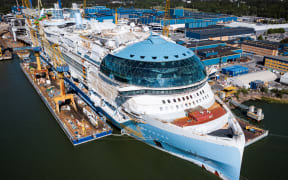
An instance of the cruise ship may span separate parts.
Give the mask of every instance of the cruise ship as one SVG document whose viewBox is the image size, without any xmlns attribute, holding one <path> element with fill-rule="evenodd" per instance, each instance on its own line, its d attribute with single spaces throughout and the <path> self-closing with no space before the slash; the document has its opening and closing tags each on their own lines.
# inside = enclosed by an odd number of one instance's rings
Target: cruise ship
<svg viewBox="0 0 288 180">
<path fill-rule="evenodd" d="M 61 9 L 54 8 L 46 11 L 51 11 L 54 16 L 44 19 L 40 22 L 44 36 L 42 40 L 43 48 L 41 57 L 49 62 L 54 54 L 46 47 L 56 44 L 60 47 L 64 59 L 70 68 L 71 78 L 78 86 L 87 89 L 87 94 L 94 103 L 121 132 L 139 140 L 153 147 L 194 163 L 213 173 L 223 179 L 239 179 L 245 138 L 241 128 L 230 110 L 212 91 L 207 81 L 208 77 L 204 66 L 201 61 L 191 50 L 179 45 L 167 38 L 149 32 L 145 26 L 140 27 L 123 22 L 116 25 L 110 21 L 98 22 L 94 20 L 87 20 L 80 18 L 79 10 L 73 8 L 64 21 L 65 12 Z M 52 18 L 57 15 L 56 19 Z"/>
</svg>

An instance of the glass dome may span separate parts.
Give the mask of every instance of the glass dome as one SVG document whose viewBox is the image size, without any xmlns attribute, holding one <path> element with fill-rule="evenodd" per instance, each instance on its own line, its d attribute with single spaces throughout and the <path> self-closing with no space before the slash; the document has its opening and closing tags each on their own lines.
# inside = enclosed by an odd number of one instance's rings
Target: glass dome
<svg viewBox="0 0 288 180">
<path fill-rule="evenodd" d="M 190 50 L 182 46 L 167 41 L 159 37 L 156 43 L 152 41 L 148 38 L 149 42 L 148 44 L 146 40 L 128 47 L 121 51 L 113 55 L 109 54 L 103 60 L 100 66 L 100 71 L 110 78 L 117 81 L 133 85 L 154 88 L 167 88 L 192 85 L 206 78 L 206 74 L 205 67 L 197 56 Z M 157 51 L 157 46 L 161 47 L 161 52 Z M 178 53 L 182 54 L 181 58 L 176 54 Z M 133 57 L 128 56 L 133 53 Z M 157 59 L 153 59 L 153 57 L 157 57 Z M 153 49 L 153 51 L 147 51 Z"/>
</svg>

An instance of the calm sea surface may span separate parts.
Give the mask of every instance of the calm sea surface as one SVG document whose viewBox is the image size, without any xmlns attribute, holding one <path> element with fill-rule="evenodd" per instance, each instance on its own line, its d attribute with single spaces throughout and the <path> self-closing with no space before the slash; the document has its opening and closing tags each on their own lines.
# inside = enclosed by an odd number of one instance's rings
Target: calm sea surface
<svg viewBox="0 0 288 180">
<path fill-rule="evenodd" d="M 121 179 L 130 180 L 135 179 L 144 180 L 148 179 L 163 180 L 219 179 L 213 175 L 199 167 L 191 163 L 155 149 L 143 143 L 128 137 L 108 137 L 81 145 L 74 148 L 51 114 L 24 75 L 20 68 L 18 58 L 15 58 L 11 61 L 0 62 L 0 144 L 0 175 L 1 179 L 83 179 L 87 180 L 94 179 Z M 266 117 L 261 125 L 270 130 L 271 135 L 267 138 L 247 148 L 244 154 L 241 175 L 241 179 L 288 179 L 287 167 L 288 159 L 288 105 L 272 104 L 268 104 L 261 102 L 247 102 L 263 108 Z M 237 115 L 242 113 L 240 111 L 236 111 Z"/>
</svg>

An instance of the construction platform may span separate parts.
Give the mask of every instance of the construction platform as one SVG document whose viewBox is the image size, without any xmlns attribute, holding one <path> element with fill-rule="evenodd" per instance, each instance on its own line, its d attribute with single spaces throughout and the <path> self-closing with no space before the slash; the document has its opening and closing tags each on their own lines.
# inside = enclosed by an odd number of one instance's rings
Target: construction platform
<svg viewBox="0 0 288 180">
<path fill-rule="evenodd" d="M 29 61 L 25 61 L 20 63 L 21 68 L 26 76 L 50 111 L 71 142 L 74 146 L 91 141 L 107 136 L 112 134 L 112 130 L 110 126 L 106 124 L 106 120 L 104 116 L 100 116 L 97 112 L 90 108 L 88 104 L 84 101 L 77 95 L 73 94 L 77 110 L 74 110 L 73 106 L 69 104 L 63 104 L 60 109 L 60 112 L 58 112 L 53 97 L 55 97 L 59 94 L 60 88 L 58 84 L 58 80 L 51 78 L 48 80 L 42 78 L 38 78 L 34 79 L 33 66 L 35 66 L 34 62 Z M 48 74 L 52 74 L 52 71 Z"/>
<path fill-rule="evenodd" d="M 268 136 L 269 132 L 268 130 L 265 130 L 249 123 L 249 122 L 243 119 L 236 117 L 237 120 L 242 129 L 245 136 L 245 142 L 246 140 L 245 147 L 246 147 L 258 141 L 259 141 Z"/>
</svg>

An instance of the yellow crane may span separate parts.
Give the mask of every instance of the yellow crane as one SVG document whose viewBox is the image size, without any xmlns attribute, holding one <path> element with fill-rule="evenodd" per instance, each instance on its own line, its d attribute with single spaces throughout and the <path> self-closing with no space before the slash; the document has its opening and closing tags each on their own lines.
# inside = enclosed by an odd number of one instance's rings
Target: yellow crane
<svg viewBox="0 0 288 180">
<path fill-rule="evenodd" d="M 54 97 L 54 103 L 55 101 L 57 111 L 60 112 L 60 103 L 65 102 L 68 100 L 71 104 L 75 110 L 77 110 L 73 95 L 74 94 L 66 94 L 65 90 L 64 77 L 65 79 L 64 73 L 69 71 L 69 67 L 65 62 L 60 49 L 59 50 L 59 46 L 57 44 L 53 44 L 52 47 L 51 47 L 54 53 L 53 54 L 52 61 L 53 59 L 53 65 L 57 73 L 57 77 L 59 80 L 60 92 L 59 96 Z"/>
<path fill-rule="evenodd" d="M 82 5 L 83 11 L 82 16 L 84 19 L 85 15 L 85 11 L 86 5 L 86 0 L 83 0 L 83 7 Z"/>
<path fill-rule="evenodd" d="M 165 13 L 163 21 L 163 29 L 162 33 L 163 35 L 168 37 L 169 35 L 170 18 L 170 0 L 166 0 Z"/>
<path fill-rule="evenodd" d="M 115 24 L 117 25 L 118 24 L 118 20 L 117 7 L 115 10 Z"/>
<path fill-rule="evenodd" d="M 37 32 L 38 29 L 39 31 L 39 21 L 37 20 L 34 21 L 34 26 L 36 27 L 33 27 L 33 25 L 30 19 L 31 17 L 31 15 L 29 13 L 25 15 L 26 17 L 26 19 L 30 33 L 30 38 L 32 42 L 32 46 L 33 48 L 34 54 L 36 58 L 37 67 L 35 71 L 34 69 L 34 79 L 36 79 L 36 75 L 44 73 L 46 74 L 46 78 L 49 78 L 48 71 L 47 69 L 43 68 L 42 69 L 40 58 L 40 54 L 41 48 L 39 44 Z M 32 6 L 29 0 L 24 0 L 25 7 L 28 9 Z M 39 4 L 40 4 L 38 0 L 38 8 L 40 8 Z M 40 11 L 40 9 L 37 10 Z"/>
</svg>

